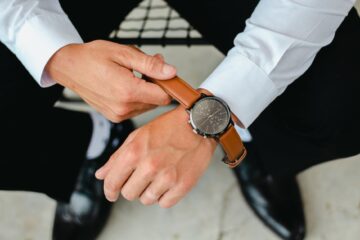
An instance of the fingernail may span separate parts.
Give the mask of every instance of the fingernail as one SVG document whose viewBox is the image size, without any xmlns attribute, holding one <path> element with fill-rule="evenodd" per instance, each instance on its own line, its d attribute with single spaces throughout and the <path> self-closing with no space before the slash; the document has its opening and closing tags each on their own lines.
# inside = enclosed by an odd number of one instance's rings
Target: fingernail
<svg viewBox="0 0 360 240">
<path fill-rule="evenodd" d="M 112 202 L 116 202 L 117 201 L 119 197 L 119 193 L 116 193 L 112 195 L 110 201 Z"/>
<path fill-rule="evenodd" d="M 167 75 L 170 74 L 174 73 L 175 69 L 173 66 L 166 64 L 164 64 L 162 71 L 163 73 Z"/>
<path fill-rule="evenodd" d="M 108 201 L 113 202 L 117 201 L 117 200 L 119 196 L 119 192 L 108 192 L 105 188 L 105 194 Z"/>
<path fill-rule="evenodd" d="M 146 192 L 146 196 L 149 200 L 153 201 L 156 201 L 159 197 L 154 194 L 150 191 L 146 191 L 145 194 Z"/>
</svg>

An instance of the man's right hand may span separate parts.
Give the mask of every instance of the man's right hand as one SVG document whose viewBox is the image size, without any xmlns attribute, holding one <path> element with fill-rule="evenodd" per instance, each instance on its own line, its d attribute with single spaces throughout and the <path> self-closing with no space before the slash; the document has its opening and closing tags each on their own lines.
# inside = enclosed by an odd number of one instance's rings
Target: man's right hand
<svg viewBox="0 0 360 240">
<path fill-rule="evenodd" d="M 85 101 L 111 121 L 118 122 L 133 117 L 159 105 L 166 105 L 170 103 L 171 98 L 157 85 L 138 78 L 133 74 L 133 70 L 151 77 L 159 79 L 170 79 L 176 75 L 176 68 L 165 63 L 161 55 L 150 56 L 140 52 L 130 47 L 107 41 L 97 40 L 92 42 L 81 44 L 71 44 L 62 48 L 54 54 L 47 64 L 45 70 L 51 78 L 61 85 L 70 89 L 75 92 Z"/>
</svg>

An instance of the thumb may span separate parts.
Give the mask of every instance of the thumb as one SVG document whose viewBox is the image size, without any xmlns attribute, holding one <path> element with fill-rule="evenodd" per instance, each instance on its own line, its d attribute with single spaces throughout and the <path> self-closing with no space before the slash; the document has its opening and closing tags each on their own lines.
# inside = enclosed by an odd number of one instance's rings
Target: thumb
<svg viewBox="0 0 360 240">
<path fill-rule="evenodd" d="M 165 78 L 159 77 L 154 77 L 152 78 L 157 78 L 161 80 L 164 80 L 172 78 L 176 76 L 176 69 L 175 67 L 171 65 L 166 63 L 163 55 L 159 54 L 156 54 L 153 56 L 146 55 L 151 58 L 147 64 L 148 64 L 147 68 L 151 70 L 150 71 L 146 73 L 144 73 L 145 75 L 151 77 L 155 75 L 153 74 L 158 74 L 155 72 L 161 72 L 162 75 L 166 77 Z"/>
<path fill-rule="evenodd" d="M 168 79 L 172 78 L 176 76 L 176 68 L 171 65 L 166 63 L 161 55 L 157 54 L 158 55 L 152 56 L 142 53 L 140 49 L 132 47 L 127 47 L 123 48 L 124 54 L 119 54 L 122 56 L 117 56 L 116 62 L 125 67 L 136 71 L 147 76 L 157 79 Z"/>
</svg>

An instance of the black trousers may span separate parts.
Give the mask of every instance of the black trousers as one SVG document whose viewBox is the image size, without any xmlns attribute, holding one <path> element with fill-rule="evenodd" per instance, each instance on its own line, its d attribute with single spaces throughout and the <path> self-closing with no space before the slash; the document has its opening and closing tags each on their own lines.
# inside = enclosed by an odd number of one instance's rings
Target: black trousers
<svg viewBox="0 0 360 240">
<path fill-rule="evenodd" d="M 250 128 L 259 147 L 265 167 L 274 174 L 295 174 L 308 167 L 321 162 L 359 153 L 360 147 L 356 135 L 360 133 L 358 123 L 360 119 L 359 104 L 360 83 L 357 69 L 360 53 L 360 19 L 353 10 L 339 29 L 333 43 L 320 52 L 311 68 L 280 97 L 266 109 Z M 54 104 L 61 94 L 62 89 L 59 85 L 44 90 L 39 87 L 12 53 L 1 44 L 0 49 L 0 107 L 1 111 L 0 124 L 1 131 L 0 160 L 0 189 L 9 190 L 22 190 L 42 192 L 58 200 L 67 200 L 73 188 L 91 133 L 91 122 L 87 115 L 54 108 Z M 246 0 L 242 2 L 231 0 L 216 1 L 204 0 L 193 1 L 187 0 L 176 1 L 170 0 L 170 4 L 197 29 L 201 32 L 206 39 L 225 54 L 231 48 L 234 37 L 244 28 L 245 19 L 249 17 L 257 2 Z M 62 0 L 61 4 L 85 41 L 97 39 L 106 39 L 108 35 L 140 1 L 121 1 L 109 0 L 96 3 L 89 1 L 85 5 L 76 1 Z"/>
<path fill-rule="evenodd" d="M 54 108 L 54 104 L 61 95 L 63 87 L 57 86 L 44 89 L 39 87 L 26 70 L 17 59 L 4 45 L 0 44 L 0 129 L 0 137 L 1 141 L 0 148 L 0 190 L 25 190 L 45 193 L 56 200 L 68 201 L 73 188 L 81 165 L 85 158 L 85 154 L 92 132 L 92 125 L 91 120 L 87 114 Z M 89 1 L 85 4 L 80 1 L 62 0 L 61 4 L 84 40 L 89 41 L 97 39 L 106 39 L 111 31 L 116 28 L 126 14 L 136 5 L 136 1 L 128 1 L 132 4 L 123 4 L 119 1 L 111 0 L 104 0 L 99 3 L 95 1 Z"/>
</svg>

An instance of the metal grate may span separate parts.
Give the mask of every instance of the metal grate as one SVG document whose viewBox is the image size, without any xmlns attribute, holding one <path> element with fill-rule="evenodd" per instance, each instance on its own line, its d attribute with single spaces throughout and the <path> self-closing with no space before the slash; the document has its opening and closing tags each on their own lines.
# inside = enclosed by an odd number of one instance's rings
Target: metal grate
<svg viewBox="0 0 360 240">
<path fill-rule="evenodd" d="M 197 31 L 163 0 L 143 0 L 137 7 L 132 10 L 121 24 L 118 29 L 113 31 L 110 35 L 111 40 L 124 44 L 147 45 L 196 45 L 206 45 L 207 43 Z"/>
</svg>

